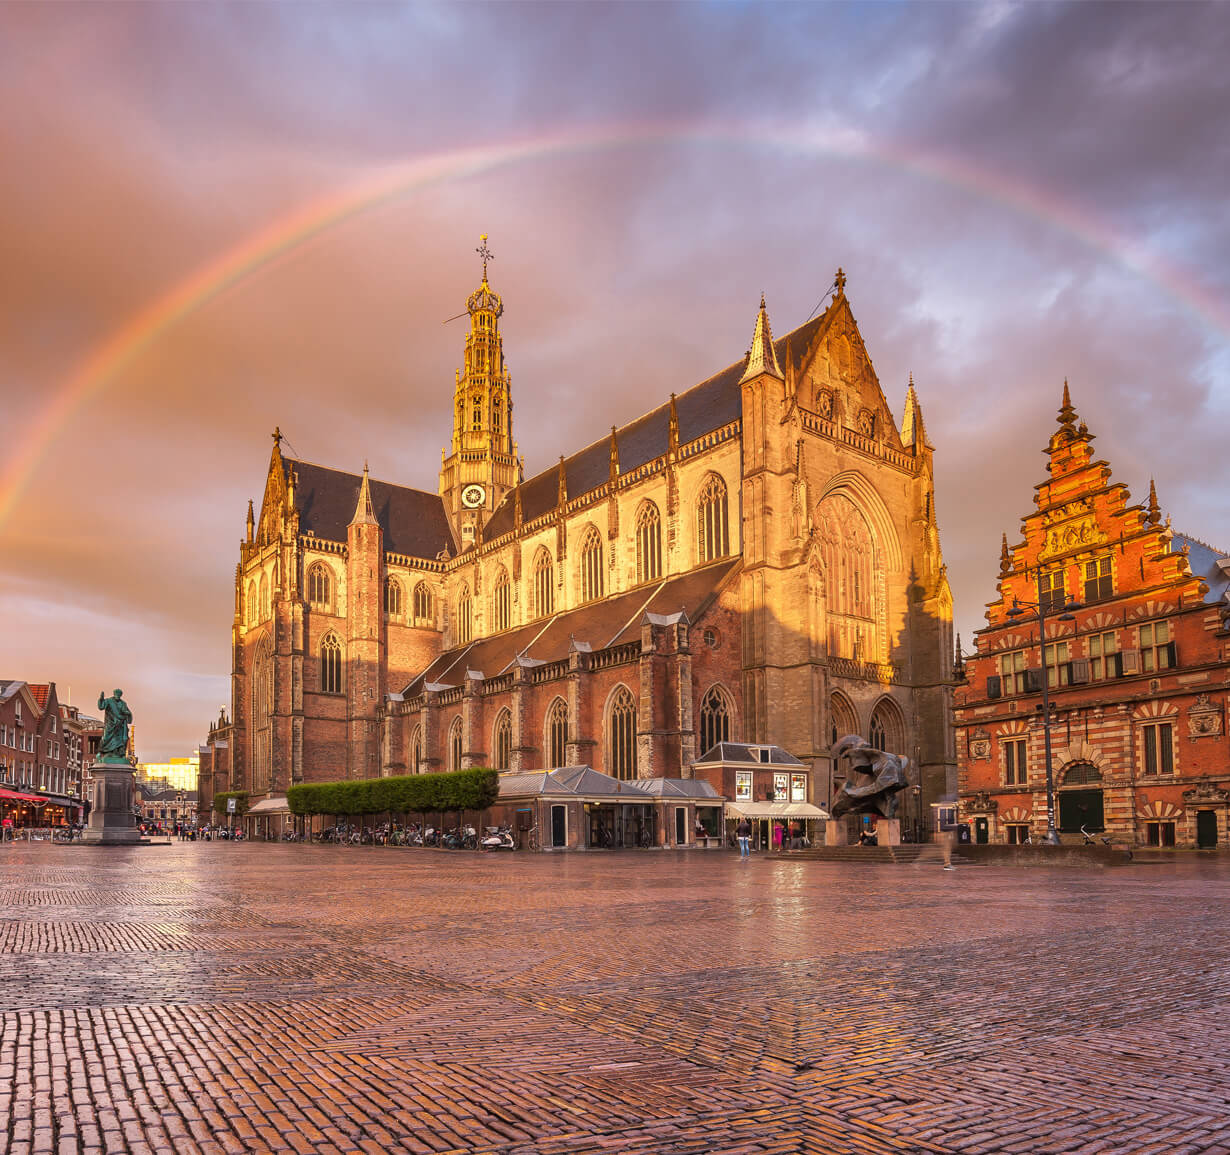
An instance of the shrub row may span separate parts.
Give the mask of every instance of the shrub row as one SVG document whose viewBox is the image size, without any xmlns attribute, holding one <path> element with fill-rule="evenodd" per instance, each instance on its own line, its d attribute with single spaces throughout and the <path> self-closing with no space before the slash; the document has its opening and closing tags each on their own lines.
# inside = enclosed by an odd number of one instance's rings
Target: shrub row
<svg viewBox="0 0 1230 1155">
<path fill-rule="evenodd" d="M 286 790 L 289 809 L 296 815 L 359 815 L 385 812 L 412 813 L 482 810 L 492 805 L 498 796 L 498 772 L 492 769 L 476 768 L 458 771 L 383 778 L 296 785 Z"/>
</svg>

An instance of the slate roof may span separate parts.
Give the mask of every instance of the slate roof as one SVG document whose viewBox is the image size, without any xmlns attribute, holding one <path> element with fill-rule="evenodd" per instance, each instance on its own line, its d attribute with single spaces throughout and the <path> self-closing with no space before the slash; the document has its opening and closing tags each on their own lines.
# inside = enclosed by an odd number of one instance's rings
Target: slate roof
<svg viewBox="0 0 1230 1155">
<path fill-rule="evenodd" d="M 486 679 L 495 677 L 511 669 L 520 654 L 542 663 L 565 659 L 574 640 L 597 650 L 639 638 L 641 622 L 646 613 L 669 615 L 685 610 L 693 622 L 706 610 L 721 587 L 742 561 L 738 558 L 727 558 L 696 570 L 586 604 L 506 632 L 483 638 L 441 654 L 401 692 L 404 699 L 418 695 L 426 684 L 453 686 L 462 685 L 468 669 L 481 672 Z"/>
<path fill-rule="evenodd" d="M 676 397 L 680 444 L 685 444 L 741 417 L 741 380 L 747 361 L 746 357 Z M 666 453 L 669 441 L 670 402 L 666 403 L 616 431 L 620 471 L 624 474 Z M 610 435 L 564 459 L 568 499 L 575 499 L 609 480 Z M 779 363 L 786 374 L 799 371 L 810 348 L 835 315 L 836 301 L 822 314 L 772 343 Z M 521 484 L 522 518 L 528 522 L 553 510 L 558 505 L 558 462 Z M 488 541 L 514 530 L 515 522 L 515 498 L 510 490 L 483 530 Z"/>
<path fill-rule="evenodd" d="M 710 783 L 701 779 L 651 778 L 636 780 L 636 785 L 643 791 L 655 796 L 723 800 L 723 796 L 718 793 Z"/>
<path fill-rule="evenodd" d="M 455 550 L 443 502 L 438 495 L 369 478 L 369 488 L 374 513 L 384 533 L 384 547 L 388 551 L 433 561 L 443 549 Z M 287 479 L 292 466 L 297 474 L 296 501 L 301 533 L 336 542 L 347 541 L 347 528 L 355 513 L 363 476 L 283 457 L 283 468 Z"/>
<path fill-rule="evenodd" d="M 1226 554 L 1220 552 L 1201 541 L 1188 535 L 1175 532 L 1171 542 L 1171 552 L 1179 552 L 1185 544 L 1188 548 L 1188 559 L 1192 572 L 1208 584 L 1208 591 L 1203 600 L 1205 604 L 1215 604 L 1224 600 L 1230 587 L 1230 576 L 1219 562 L 1230 561 Z"/>
<path fill-rule="evenodd" d="M 533 796 L 569 796 L 592 799 L 617 798 L 624 801 L 649 800 L 662 796 L 723 800 L 710 784 L 701 780 L 666 779 L 656 778 L 621 780 L 581 765 L 542 771 L 502 773 L 499 780 L 499 793 L 501 798 Z"/>
<path fill-rule="evenodd" d="M 722 742 L 717 744 L 695 761 L 700 764 L 717 763 L 737 763 L 753 765 L 780 765 L 803 766 L 802 762 L 777 745 Z M 768 749 L 770 760 L 766 764 L 755 751 Z"/>
</svg>

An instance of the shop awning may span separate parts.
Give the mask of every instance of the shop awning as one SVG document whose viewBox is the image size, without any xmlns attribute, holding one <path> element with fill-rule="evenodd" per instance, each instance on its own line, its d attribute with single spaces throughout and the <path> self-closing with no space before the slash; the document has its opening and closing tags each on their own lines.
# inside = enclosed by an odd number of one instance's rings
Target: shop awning
<svg viewBox="0 0 1230 1155">
<path fill-rule="evenodd" d="M 780 818 L 827 820 L 832 816 L 826 811 L 809 803 L 769 802 L 727 802 L 726 807 L 727 817 L 745 817 L 751 819 Z"/>
<path fill-rule="evenodd" d="M 40 795 L 35 795 L 22 793 L 0 789 L 0 798 L 9 799 L 18 801 L 37 802 L 48 802 L 52 800 Z"/>
<path fill-rule="evenodd" d="M 287 798 L 283 796 L 264 799 L 249 808 L 245 814 L 249 815 L 290 814 Z"/>
</svg>

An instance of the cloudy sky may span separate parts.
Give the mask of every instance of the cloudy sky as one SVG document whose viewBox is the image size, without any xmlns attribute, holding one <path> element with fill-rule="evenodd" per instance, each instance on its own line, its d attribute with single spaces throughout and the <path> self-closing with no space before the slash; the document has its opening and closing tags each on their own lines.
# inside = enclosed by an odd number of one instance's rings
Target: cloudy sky
<svg viewBox="0 0 1230 1155">
<path fill-rule="evenodd" d="M 843 265 L 851 303 L 895 414 L 912 370 L 937 458 L 939 516 L 961 632 L 969 637 L 994 591 L 1000 537 L 1029 510 L 1064 381 L 1117 476 L 1143 498 L 1151 475 L 1176 527 L 1230 550 L 1230 456 L 1224 451 L 1230 375 L 1230 69 L 1230 5 L 624 4 L 25 4 L 9 1 L 0 10 L 0 678 L 53 679 L 81 705 L 119 684 L 133 703 L 142 758 L 188 753 L 227 699 L 232 585 L 248 498 L 259 498 L 275 424 L 302 458 L 434 489 L 464 329 L 453 317 L 476 282 L 478 234 L 490 234 L 522 450 L 531 473 L 742 356 L 763 290 L 778 334 L 805 320 Z"/>
</svg>

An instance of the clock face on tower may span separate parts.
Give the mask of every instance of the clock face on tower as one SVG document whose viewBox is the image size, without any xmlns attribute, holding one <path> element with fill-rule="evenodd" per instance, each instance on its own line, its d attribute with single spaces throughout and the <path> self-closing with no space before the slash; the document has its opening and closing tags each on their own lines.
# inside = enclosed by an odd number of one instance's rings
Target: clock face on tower
<svg viewBox="0 0 1230 1155">
<path fill-rule="evenodd" d="M 486 495 L 483 486 L 476 484 L 468 484 L 463 489 L 461 493 L 461 504 L 467 508 L 476 508 L 482 505 Z"/>
</svg>

